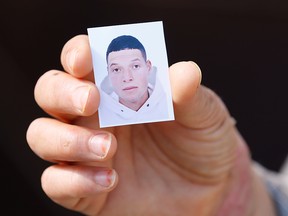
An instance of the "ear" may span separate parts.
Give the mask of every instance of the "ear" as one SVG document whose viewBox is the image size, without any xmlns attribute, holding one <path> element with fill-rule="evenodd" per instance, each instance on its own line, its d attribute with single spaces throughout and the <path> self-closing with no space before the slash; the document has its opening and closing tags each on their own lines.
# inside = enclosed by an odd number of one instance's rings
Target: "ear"
<svg viewBox="0 0 288 216">
<path fill-rule="evenodd" d="M 150 74 L 152 69 L 152 64 L 150 60 L 147 60 L 146 63 L 147 68 L 148 66 L 149 72 Z"/>
</svg>

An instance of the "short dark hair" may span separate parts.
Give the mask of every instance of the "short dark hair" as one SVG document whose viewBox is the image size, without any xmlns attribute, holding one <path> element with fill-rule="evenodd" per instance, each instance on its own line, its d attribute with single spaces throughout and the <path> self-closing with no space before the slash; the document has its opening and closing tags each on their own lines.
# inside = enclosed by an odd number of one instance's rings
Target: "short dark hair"
<svg viewBox="0 0 288 216">
<path fill-rule="evenodd" d="M 145 61 L 146 61 L 146 57 L 147 58 L 145 49 L 142 43 L 136 38 L 130 35 L 122 35 L 113 39 L 110 43 L 107 49 L 106 54 L 106 61 L 108 61 L 108 56 L 111 52 L 124 50 L 127 49 L 136 49 L 140 50 Z"/>
</svg>

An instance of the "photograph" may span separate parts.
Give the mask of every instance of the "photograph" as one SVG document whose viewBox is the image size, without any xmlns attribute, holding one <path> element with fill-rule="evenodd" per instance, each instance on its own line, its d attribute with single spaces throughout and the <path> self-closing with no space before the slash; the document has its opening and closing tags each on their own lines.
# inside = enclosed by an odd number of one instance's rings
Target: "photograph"
<svg viewBox="0 0 288 216">
<path fill-rule="evenodd" d="M 100 92 L 99 121 L 100 127 L 107 127 L 134 124 L 174 120 L 173 108 L 168 69 L 168 64 L 163 25 L 161 21 L 100 27 L 88 28 L 89 43 L 91 48 L 95 82 Z"/>
</svg>

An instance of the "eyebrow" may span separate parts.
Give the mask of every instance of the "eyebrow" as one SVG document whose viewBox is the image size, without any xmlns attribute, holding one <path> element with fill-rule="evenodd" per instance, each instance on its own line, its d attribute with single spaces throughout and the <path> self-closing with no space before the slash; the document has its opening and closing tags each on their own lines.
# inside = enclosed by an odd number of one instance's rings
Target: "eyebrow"
<svg viewBox="0 0 288 216">
<path fill-rule="evenodd" d="M 111 67 L 119 64 L 117 63 L 113 63 L 108 66 Z"/>
<path fill-rule="evenodd" d="M 131 60 L 131 62 L 134 62 L 141 61 L 141 59 L 137 57 L 137 58 Z M 116 63 L 112 63 L 108 66 L 110 67 L 115 66 L 116 64 L 116 66 L 120 64 Z"/>
<path fill-rule="evenodd" d="M 141 61 L 141 59 L 137 57 L 138 58 L 132 59 L 132 63 L 134 61 Z"/>
</svg>

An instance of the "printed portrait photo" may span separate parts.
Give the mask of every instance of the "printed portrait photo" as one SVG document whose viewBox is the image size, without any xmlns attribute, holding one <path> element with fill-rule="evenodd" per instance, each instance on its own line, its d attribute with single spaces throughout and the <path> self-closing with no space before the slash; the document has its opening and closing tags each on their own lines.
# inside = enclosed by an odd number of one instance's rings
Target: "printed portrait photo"
<svg viewBox="0 0 288 216">
<path fill-rule="evenodd" d="M 168 64 L 166 48 L 163 25 L 162 21 L 100 27 L 88 28 L 89 43 L 91 48 L 95 81 L 100 93 L 100 103 L 98 111 L 100 128 L 143 123 L 148 123 L 174 120 L 174 115 L 168 69 Z"/>
</svg>

